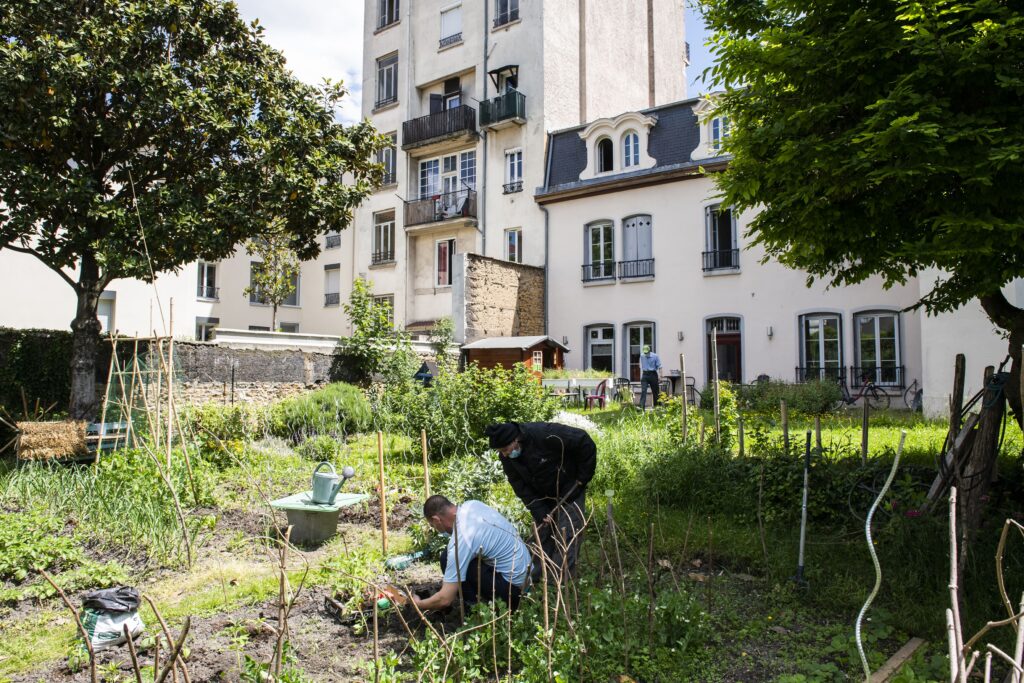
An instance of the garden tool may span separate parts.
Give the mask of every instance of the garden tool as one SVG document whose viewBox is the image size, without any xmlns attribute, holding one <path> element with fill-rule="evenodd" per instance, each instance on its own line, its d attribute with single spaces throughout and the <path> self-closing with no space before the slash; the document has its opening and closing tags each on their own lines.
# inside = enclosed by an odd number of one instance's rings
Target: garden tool
<svg viewBox="0 0 1024 683">
<path fill-rule="evenodd" d="M 345 482 L 355 475 L 354 469 L 350 466 L 344 467 L 340 477 L 330 462 L 325 461 L 318 464 L 312 475 L 312 490 L 311 499 L 313 503 L 331 505 L 333 504 L 337 494 Z M 319 471 L 325 466 L 331 469 L 329 473 Z"/>
<path fill-rule="evenodd" d="M 807 583 L 804 578 L 804 570 L 805 548 L 807 517 L 808 496 L 809 486 L 809 475 L 811 451 L 811 440 L 812 434 L 809 429 L 806 433 L 806 441 L 804 462 L 803 479 L 802 507 L 800 533 L 798 563 L 797 570 L 794 579 L 798 585 L 806 586 Z"/>
</svg>

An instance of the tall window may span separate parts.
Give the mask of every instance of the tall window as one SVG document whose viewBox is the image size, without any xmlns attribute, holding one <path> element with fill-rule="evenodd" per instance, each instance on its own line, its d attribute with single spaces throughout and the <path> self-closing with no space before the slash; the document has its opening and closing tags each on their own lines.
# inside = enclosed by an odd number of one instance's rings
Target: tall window
<svg viewBox="0 0 1024 683">
<path fill-rule="evenodd" d="M 440 159 L 432 159 L 420 162 L 419 182 L 421 199 L 428 198 L 440 194 Z"/>
<path fill-rule="evenodd" d="M 640 357 L 643 346 L 648 345 L 656 351 L 654 328 L 654 322 L 639 322 L 626 325 L 629 376 L 631 381 L 639 381 L 641 377 L 640 362 Z"/>
<path fill-rule="evenodd" d="M 384 166 L 384 176 L 382 180 L 382 185 L 391 185 L 397 183 L 397 133 L 392 133 L 386 136 L 390 139 L 389 144 L 378 152 L 377 161 Z"/>
<path fill-rule="evenodd" d="M 587 327 L 586 334 L 587 344 L 586 348 L 588 369 L 610 372 L 614 372 L 614 327 L 607 325 Z"/>
<path fill-rule="evenodd" d="M 902 368 L 900 364 L 899 314 L 895 312 L 867 312 L 854 315 L 854 328 L 856 339 L 857 366 L 853 373 L 853 381 L 859 385 L 865 377 L 877 384 L 895 386 L 903 386 Z"/>
<path fill-rule="evenodd" d="M 523 157 L 521 149 L 514 149 L 505 151 L 505 176 L 504 193 L 507 194 L 522 191 L 522 173 Z"/>
<path fill-rule="evenodd" d="M 462 42 L 462 24 L 461 5 L 455 6 L 442 10 L 440 16 L 441 22 L 439 46 L 442 47 Z"/>
<path fill-rule="evenodd" d="M 522 263 L 522 232 L 521 228 L 505 229 L 505 256 L 507 261 L 518 263 Z"/>
<path fill-rule="evenodd" d="M 586 235 L 586 262 L 584 268 L 584 281 L 610 278 L 614 278 L 615 259 L 614 246 L 614 225 L 610 222 L 602 222 L 587 226 Z"/>
<path fill-rule="evenodd" d="M 460 180 L 463 188 L 475 189 L 476 173 L 476 161 L 475 150 L 472 150 L 460 153 L 459 157 L 460 161 Z"/>
<path fill-rule="evenodd" d="M 379 29 L 399 21 L 399 0 L 379 0 L 377 28 Z"/>
<path fill-rule="evenodd" d="M 519 18 L 519 0 L 495 0 L 495 13 L 494 26 L 498 27 L 516 20 Z"/>
<path fill-rule="evenodd" d="M 377 87 L 375 109 L 397 101 L 398 85 L 398 54 L 396 53 L 377 60 Z"/>
<path fill-rule="evenodd" d="M 724 143 L 725 139 L 729 137 L 729 121 L 728 117 L 717 117 L 711 120 L 711 145 L 714 150 L 720 150 Z"/>
<path fill-rule="evenodd" d="M 395 242 L 395 212 L 391 210 L 374 214 L 374 224 L 372 264 L 390 263 L 395 260 L 394 246 Z"/>
<path fill-rule="evenodd" d="M 716 205 L 705 208 L 706 230 L 706 250 L 703 255 L 703 271 L 711 271 L 739 268 L 739 253 L 737 241 L 737 232 L 733 212 L 729 209 Z"/>
<path fill-rule="evenodd" d="M 814 379 L 839 379 L 842 375 L 842 356 L 841 319 L 837 314 L 807 314 L 800 317 L 801 339 L 801 370 L 798 374 L 798 380 L 803 381 Z"/>
<path fill-rule="evenodd" d="M 613 170 L 613 163 L 614 151 L 612 141 L 608 138 L 604 138 L 597 142 L 596 151 L 598 158 L 598 172 L 608 172 Z"/>
<path fill-rule="evenodd" d="M 388 294 L 386 295 L 377 295 L 372 298 L 375 305 L 387 307 L 388 322 L 393 326 L 394 324 L 394 294 Z"/>
<path fill-rule="evenodd" d="M 439 287 L 446 287 L 452 285 L 453 268 L 453 261 L 456 250 L 456 239 L 447 239 L 436 242 L 435 275 L 435 285 Z"/>
<path fill-rule="evenodd" d="M 651 277 L 654 275 L 654 261 L 652 251 L 652 221 L 650 215 L 638 215 L 623 219 L 623 260 L 620 265 L 619 278 Z"/>
<path fill-rule="evenodd" d="M 457 154 L 453 154 L 438 158 L 421 161 L 419 168 L 419 176 L 420 198 L 424 199 L 442 195 L 452 195 L 475 189 L 476 173 L 476 161 L 475 150 L 470 150 Z"/>
<path fill-rule="evenodd" d="M 216 272 L 217 268 L 215 264 L 199 261 L 198 266 L 197 291 L 197 298 L 211 300 L 217 300 L 219 292 L 216 280 Z"/>
<path fill-rule="evenodd" d="M 328 264 L 324 266 L 324 278 L 325 306 L 338 306 L 340 303 L 340 264 Z"/>
<path fill-rule="evenodd" d="M 636 131 L 631 130 L 626 132 L 623 138 L 623 166 L 626 168 L 639 165 L 639 137 Z"/>
<path fill-rule="evenodd" d="M 250 267 L 250 285 L 251 289 L 249 299 L 250 303 L 267 305 L 267 301 L 263 294 L 255 287 L 254 278 L 255 274 L 262 268 L 262 262 L 252 261 Z M 287 298 L 280 302 L 282 306 L 299 306 L 300 284 L 300 279 L 298 273 L 292 276 L 291 282 L 292 286 L 292 291 Z"/>
</svg>

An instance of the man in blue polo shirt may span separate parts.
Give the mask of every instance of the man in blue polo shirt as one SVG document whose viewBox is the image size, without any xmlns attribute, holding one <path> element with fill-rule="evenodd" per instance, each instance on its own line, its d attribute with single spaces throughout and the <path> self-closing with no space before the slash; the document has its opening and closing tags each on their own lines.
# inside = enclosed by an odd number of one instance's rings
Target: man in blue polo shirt
<svg viewBox="0 0 1024 683">
<path fill-rule="evenodd" d="M 443 496 L 433 495 L 424 504 L 424 516 L 429 525 L 437 532 L 451 535 L 447 548 L 441 555 L 441 565 L 444 576 L 442 587 L 436 594 L 424 599 L 414 597 L 415 604 L 422 609 L 442 609 L 452 604 L 458 594 L 461 581 L 463 601 L 468 607 L 481 600 L 492 600 L 497 597 L 505 601 L 513 610 L 517 608 L 531 570 L 532 560 L 527 547 L 512 524 L 498 512 L 480 501 L 470 500 L 458 506 Z"/>
<path fill-rule="evenodd" d="M 640 406 L 642 410 L 646 409 L 646 396 L 648 387 L 650 387 L 653 395 L 653 406 L 656 408 L 659 402 L 660 380 L 660 372 L 662 364 L 657 354 L 651 351 L 650 345 L 644 345 L 640 356 L 641 386 Z"/>
</svg>

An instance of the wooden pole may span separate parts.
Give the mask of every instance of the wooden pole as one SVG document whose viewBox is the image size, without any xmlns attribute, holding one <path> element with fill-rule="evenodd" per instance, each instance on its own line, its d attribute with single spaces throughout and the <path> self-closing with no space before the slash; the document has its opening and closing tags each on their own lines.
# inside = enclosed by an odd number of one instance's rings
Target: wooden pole
<svg viewBox="0 0 1024 683">
<path fill-rule="evenodd" d="M 955 440 L 960 429 L 965 387 L 965 354 L 957 354 L 955 358 L 953 393 L 951 398 L 950 413 L 949 442 L 951 445 Z"/>
<path fill-rule="evenodd" d="M 681 419 L 682 440 L 685 445 L 688 434 L 688 401 L 686 377 L 685 355 L 680 353 L 680 371 L 682 384 Z"/>
<path fill-rule="evenodd" d="M 100 430 L 94 460 L 94 464 L 98 464 L 106 432 L 106 423 L 107 411 L 109 403 L 110 387 L 113 375 L 114 362 L 116 357 L 117 341 L 116 337 L 110 336 L 111 348 L 111 361 L 108 370 L 108 375 L 106 384 L 104 390 L 104 399 L 101 413 Z"/>
<path fill-rule="evenodd" d="M 789 428 L 788 417 L 788 411 L 785 399 L 780 399 L 780 405 L 782 429 L 783 434 L 784 450 L 787 455 L 790 450 Z"/>
<path fill-rule="evenodd" d="M 169 332 L 167 366 L 167 421 L 166 444 L 166 457 L 168 470 L 171 466 L 171 453 L 173 430 L 173 395 L 174 373 L 173 340 L 173 329 L 174 319 L 173 298 L 171 298 L 169 304 Z"/>
<path fill-rule="evenodd" d="M 717 328 L 713 326 L 712 333 L 712 362 L 714 386 L 714 418 L 716 442 L 719 446 L 721 444 L 720 417 L 720 402 L 719 379 L 718 357 L 717 346 Z"/>
<path fill-rule="evenodd" d="M 427 435 L 425 429 L 421 429 L 421 447 L 423 463 L 424 477 L 424 487 L 425 499 L 431 496 L 430 474 L 429 471 L 428 454 Z"/>
<path fill-rule="evenodd" d="M 382 431 L 377 431 L 377 438 L 378 463 L 379 467 L 379 481 L 380 489 L 379 498 L 381 514 L 381 533 L 383 554 L 387 556 L 388 547 L 386 500 L 385 478 L 384 463 L 383 438 Z"/>
<path fill-rule="evenodd" d="M 136 385 L 139 380 L 138 360 L 138 337 L 133 342 L 133 353 L 131 362 L 132 370 L 132 377 L 129 388 L 128 402 L 128 406 L 125 411 L 126 415 L 125 445 L 126 447 L 133 432 L 133 416 L 134 400 L 136 389 Z"/>
<path fill-rule="evenodd" d="M 865 400 L 863 403 L 862 424 L 862 432 L 861 455 L 862 464 L 866 466 L 869 446 L 869 415 L 870 409 L 869 402 Z"/>
<path fill-rule="evenodd" d="M 744 433 L 744 423 L 742 410 L 737 412 L 737 431 L 738 441 L 739 457 L 743 458 L 745 454 Z"/>
<path fill-rule="evenodd" d="M 815 424 L 816 446 L 818 455 L 820 456 L 822 452 L 821 425 L 821 419 L 820 415 L 815 415 L 814 424 Z"/>
<path fill-rule="evenodd" d="M 163 380 L 163 340 L 160 338 L 156 338 L 156 352 L 158 357 L 157 370 L 156 397 L 155 396 L 156 413 L 155 428 L 151 429 L 155 443 L 154 445 L 156 449 L 160 448 L 162 425 L 162 413 L 161 408 L 162 402 Z"/>
</svg>

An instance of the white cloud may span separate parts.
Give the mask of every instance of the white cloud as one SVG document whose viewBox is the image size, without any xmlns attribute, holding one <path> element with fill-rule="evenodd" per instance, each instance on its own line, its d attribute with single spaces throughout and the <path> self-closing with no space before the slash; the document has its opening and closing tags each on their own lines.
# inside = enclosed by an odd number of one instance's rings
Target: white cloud
<svg viewBox="0 0 1024 683">
<path fill-rule="evenodd" d="M 343 80 L 350 93 L 343 102 L 338 117 L 347 124 L 361 119 L 361 85 L 363 22 L 363 0 L 235 0 L 241 16 L 248 21 L 258 19 L 265 31 L 264 38 L 269 44 L 284 54 L 288 66 L 299 80 L 316 85 L 326 78 L 336 81 Z"/>
</svg>

